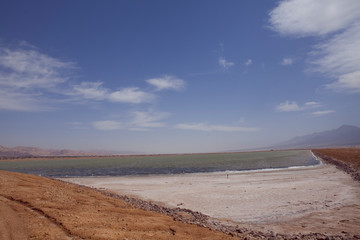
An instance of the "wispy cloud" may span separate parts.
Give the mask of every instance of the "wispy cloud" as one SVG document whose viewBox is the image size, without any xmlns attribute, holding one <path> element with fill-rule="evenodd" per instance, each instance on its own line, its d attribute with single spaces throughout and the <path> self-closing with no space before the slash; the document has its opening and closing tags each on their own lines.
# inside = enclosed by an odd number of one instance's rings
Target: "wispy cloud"
<svg viewBox="0 0 360 240">
<path fill-rule="evenodd" d="M 335 78 L 336 81 L 326 86 L 329 88 L 339 90 L 347 90 L 351 92 L 356 92 L 360 93 L 360 20 L 342 33 L 336 35 L 330 39 L 315 46 L 311 56 L 314 58 L 310 62 L 314 65 L 309 70 L 323 73 L 331 78 Z M 360 14 L 360 8 L 359 10 L 359 16 Z"/>
<path fill-rule="evenodd" d="M 321 105 L 320 103 L 316 102 L 313 101 L 304 103 L 302 106 L 300 106 L 294 101 L 288 101 L 288 100 L 284 102 L 279 104 L 276 108 L 276 111 L 281 112 L 288 112 L 297 111 L 301 111 L 314 108 L 320 107 Z"/>
<path fill-rule="evenodd" d="M 252 64 L 252 59 L 248 59 L 244 64 L 244 65 L 248 66 Z"/>
<path fill-rule="evenodd" d="M 179 124 L 175 125 L 175 128 L 179 129 L 188 130 L 205 131 L 209 132 L 212 131 L 231 132 L 251 132 L 260 130 L 257 128 L 253 128 L 236 126 L 218 125 L 213 125 L 206 123 L 181 123 L 183 124 Z"/>
<path fill-rule="evenodd" d="M 310 54 L 310 65 L 309 70 L 315 72 L 320 72 L 334 81 L 325 87 L 332 89 L 360 93 L 360 55 L 360 1 L 356 0 L 320 0 L 316 1 L 308 0 L 284 0 L 279 3 L 277 7 L 269 13 L 271 28 L 283 35 L 295 37 L 320 36 L 319 43 L 313 46 L 313 50 Z"/>
<path fill-rule="evenodd" d="M 161 121 L 167 117 L 171 114 L 164 112 L 160 112 L 148 111 L 146 112 L 136 111 L 134 112 L 133 113 L 133 118 L 130 124 L 131 125 L 136 127 L 147 128 L 153 128 L 164 127 L 165 123 Z"/>
<path fill-rule="evenodd" d="M 285 102 L 279 104 L 276 108 L 277 111 L 282 112 L 296 111 L 300 111 L 301 109 L 296 102 L 292 101 L 294 102 L 289 101 L 285 101 Z"/>
<path fill-rule="evenodd" d="M 169 113 L 165 112 L 157 112 L 150 110 L 148 111 L 135 111 L 130 113 L 127 119 L 120 121 L 110 120 L 100 121 L 96 121 L 92 123 L 93 127 L 99 130 L 120 130 L 141 131 L 146 131 L 150 130 L 154 128 L 161 128 L 167 125 L 162 121 L 170 115 Z"/>
<path fill-rule="evenodd" d="M 312 115 L 317 116 L 321 116 L 325 115 L 336 112 L 333 110 L 324 110 L 322 111 L 317 111 L 312 113 Z"/>
<path fill-rule="evenodd" d="M 121 122 L 115 121 L 107 120 L 105 121 L 97 121 L 92 123 L 92 124 L 96 129 L 101 130 L 107 131 L 110 130 L 119 130 L 124 128 L 123 124 Z"/>
<path fill-rule="evenodd" d="M 70 93 L 73 95 L 81 96 L 81 98 L 96 100 L 104 100 L 108 94 L 108 90 L 102 87 L 103 82 L 81 82 L 81 84 L 79 85 L 75 85 L 73 88 L 74 91 Z"/>
<path fill-rule="evenodd" d="M 71 73 L 77 66 L 72 62 L 61 61 L 41 53 L 29 45 L 24 46 L 14 49 L 1 46 L 0 49 L 0 84 L 1 94 L 0 98 L 1 102 L 0 106 L 0 110 L 31 111 L 39 111 L 49 109 L 44 103 L 49 93 L 53 93 L 58 91 L 57 87 L 68 80 Z"/>
<path fill-rule="evenodd" d="M 137 87 L 126 87 L 116 90 L 112 90 L 103 86 L 103 82 L 98 81 L 94 82 L 88 81 L 81 82 L 80 84 L 75 84 L 74 71 L 78 69 L 75 63 L 60 60 L 45 54 L 29 44 L 19 44 L 18 48 L 13 48 L 0 46 L 0 110 L 27 111 L 41 111 L 53 109 L 52 104 L 62 102 L 72 103 L 76 102 L 93 101 L 107 101 L 117 103 L 125 103 L 136 104 L 152 102 L 156 97 L 156 95 L 142 90 Z M 149 82 L 157 86 L 158 90 L 169 89 L 179 90 L 186 84 L 183 80 L 170 76 L 167 76 L 154 82 Z"/>
<path fill-rule="evenodd" d="M 67 122 L 66 124 L 70 126 L 71 129 L 86 129 L 88 128 L 87 124 L 83 123 L 85 122 L 79 122 L 75 121 L 73 122 Z"/>
<path fill-rule="evenodd" d="M 79 85 L 75 85 L 72 92 L 71 90 L 68 94 L 82 99 L 86 99 L 102 101 L 105 100 L 112 102 L 127 103 L 132 103 L 136 104 L 153 101 L 156 97 L 153 94 L 142 91 L 136 87 L 132 87 L 120 89 L 116 91 L 111 91 L 110 89 L 104 88 L 102 82 L 83 82 Z"/>
<path fill-rule="evenodd" d="M 186 84 L 187 83 L 183 80 L 174 76 L 165 75 L 165 76 L 158 78 L 153 78 L 146 80 L 146 82 L 154 86 L 155 86 L 158 91 L 165 90 L 174 90 L 178 91 L 184 89 Z"/>
<path fill-rule="evenodd" d="M 5 110 L 20 111 L 27 112 L 40 111 L 44 111 L 51 110 L 51 107 L 47 106 L 44 102 L 44 97 L 34 92 L 23 92 L 19 90 L 17 91 L 13 89 L 5 88 L 2 89 L 0 85 L 0 110 Z"/>
<path fill-rule="evenodd" d="M 126 88 L 116 91 L 113 92 L 109 94 L 108 99 L 112 102 L 129 103 L 133 103 L 137 104 L 145 102 L 149 102 L 153 101 L 154 98 L 155 100 L 155 95 L 140 90 L 140 89 L 136 87 L 132 87 L 130 88 Z"/>
<path fill-rule="evenodd" d="M 56 59 L 41 53 L 35 49 L 13 49 L 1 47 L 0 50 L 0 65 L 2 69 L 0 72 L 0 85 L 7 86 L 13 88 L 21 88 L 25 89 L 30 88 L 41 88 L 50 89 L 60 83 L 67 82 L 69 70 L 75 69 L 75 64 L 72 62 L 67 62 Z"/>
<path fill-rule="evenodd" d="M 344 90 L 342 89 L 348 90 L 351 92 L 360 92 L 360 71 L 354 71 L 356 72 L 352 72 L 345 74 L 341 75 L 337 81 L 326 85 L 327 87 L 328 88 L 338 90 Z"/>
<path fill-rule="evenodd" d="M 218 62 L 219 66 L 223 68 L 224 69 L 228 69 L 236 64 L 233 62 L 231 62 L 227 60 L 223 57 L 219 57 Z"/>
<path fill-rule="evenodd" d="M 291 58 L 283 58 L 282 63 L 281 61 L 281 65 L 286 66 L 292 65 L 293 63 L 293 59 Z"/>
<path fill-rule="evenodd" d="M 357 0 L 319 0 L 315 1 L 311 0 L 283 0 L 279 2 L 279 5 L 269 13 L 271 28 L 281 34 L 286 35 L 299 37 L 310 36 L 316 36 L 325 35 L 342 29 L 352 24 L 354 21 L 359 19 L 360 2 Z"/>
</svg>

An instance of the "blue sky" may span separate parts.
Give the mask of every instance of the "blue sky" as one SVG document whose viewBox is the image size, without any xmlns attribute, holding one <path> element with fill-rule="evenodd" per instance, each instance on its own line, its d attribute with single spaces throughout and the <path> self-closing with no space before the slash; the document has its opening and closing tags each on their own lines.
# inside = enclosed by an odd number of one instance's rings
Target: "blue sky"
<svg viewBox="0 0 360 240">
<path fill-rule="evenodd" d="M 264 147 L 301 135 L 336 128 L 343 124 L 360 125 L 360 1 L 355 0 L 225 1 L 12 1 L 0 2 L 0 145 L 11 147 L 20 145 L 85 150 L 106 150 L 154 153 L 209 152 Z"/>
</svg>

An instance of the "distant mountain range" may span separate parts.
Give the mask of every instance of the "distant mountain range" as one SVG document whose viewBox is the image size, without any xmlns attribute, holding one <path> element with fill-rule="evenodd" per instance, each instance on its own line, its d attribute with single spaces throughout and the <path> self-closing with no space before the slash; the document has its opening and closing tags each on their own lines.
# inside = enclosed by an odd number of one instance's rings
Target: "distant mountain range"
<svg viewBox="0 0 360 240">
<path fill-rule="evenodd" d="M 335 147 L 356 146 L 360 146 L 360 128 L 355 126 L 344 125 L 336 129 L 322 132 L 315 133 L 308 135 L 300 136 L 296 137 L 284 142 L 271 146 L 272 149 L 283 149 L 306 148 L 312 148 Z"/>
<path fill-rule="evenodd" d="M 289 140 L 272 146 L 265 149 L 288 149 L 311 148 L 336 147 L 356 146 L 360 146 L 360 128 L 355 126 L 344 125 L 333 130 L 315 133 L 308 135 L 296 137 Z M 26 147 L 22 146 L 16 147 L 4 147 L 0 145 L 0 158 L 8 158 L 31 157 L 60 156 L 89 156 L 112 155 L 125 155 L 142 154 L 144 153 L 126 152 L 93 151 L 90 152 L 72 150 L 62 149 L 64 150 L 43 149 L 35 147 Z M 250 149 L 253 150 L 260 150 L 258 149 Z M 242 149 L 237 151 L 243 151 Z"/>
</svg>

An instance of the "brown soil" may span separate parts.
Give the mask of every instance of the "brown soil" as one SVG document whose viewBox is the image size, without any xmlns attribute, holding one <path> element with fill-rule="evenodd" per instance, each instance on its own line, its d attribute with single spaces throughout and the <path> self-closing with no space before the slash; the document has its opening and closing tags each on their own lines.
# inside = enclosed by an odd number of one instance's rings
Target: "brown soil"
<svg viewBox="0 0 360 240">
<path fill-rule="evenodd" d="M 235 239 L 229 235 L 192 224 L 183 223 L 163 214 L 142 210 L 127 203 L 123 200 L 106 195 L 98 191 L 55 180 L 30 175 L 0 171 L 0 239 L 4 240 L 9 239 Z M 240 235 L 237 239 L 244 239 Z"/>
<path fill-rule="evenodd" d="M 337 148 L 332 149 L 319 149 L 311 150 L 324 161 L 332 164 L 336 166 L 340 169 L 346 172 L 351 175 L 354 179 L 355 180 L 360 181 L 360 148 Z"/>
</svg>

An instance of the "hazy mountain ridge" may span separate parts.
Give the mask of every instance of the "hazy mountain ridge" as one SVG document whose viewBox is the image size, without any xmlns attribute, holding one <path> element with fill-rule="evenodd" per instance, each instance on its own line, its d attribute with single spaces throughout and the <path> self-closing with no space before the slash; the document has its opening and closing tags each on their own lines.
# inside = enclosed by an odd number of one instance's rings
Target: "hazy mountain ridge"
<svg viewBox="0 0 360 240">
<path fill-rule="evenodd" d="M 336 129 L 295 137 L 289 140 L 266 148 L 252 149 L 248 149 L 251 150 L 281 149 L 313 148 L 336 147 L 356 146 L 360 146 L 360 128 L 355 126 L 344 125 Z M 14 147 L 5 147 L 0 145 L 0 157 L 3 158 L 35 157 L 60 156 L 82 156 L 129 155 L 144 154 L 137 152 L 121 152 L 99 151 L 81 151 L 64 149 L 60 150 L 52 149 L 44 149 L 36 147 L 26 147 L 22 146 Z M 245 151 L 244 149 L 236 151 Z M 232 150 L 227 152 L 233 152 Z"/>
<path fill-rule="evenodd" d="M 346 125 L 342 125 L 342 126 L 336 129 L 327 131 L 319 132 L 307 135 L 295 137 L 287 141 L 272 146 L 270 147 L 276 149 L 293 148 L 304 148 L 327 147 L 335 147 L 356 146 L 360 146 L 360 128 L 355 126 Z"/>
</svg>

